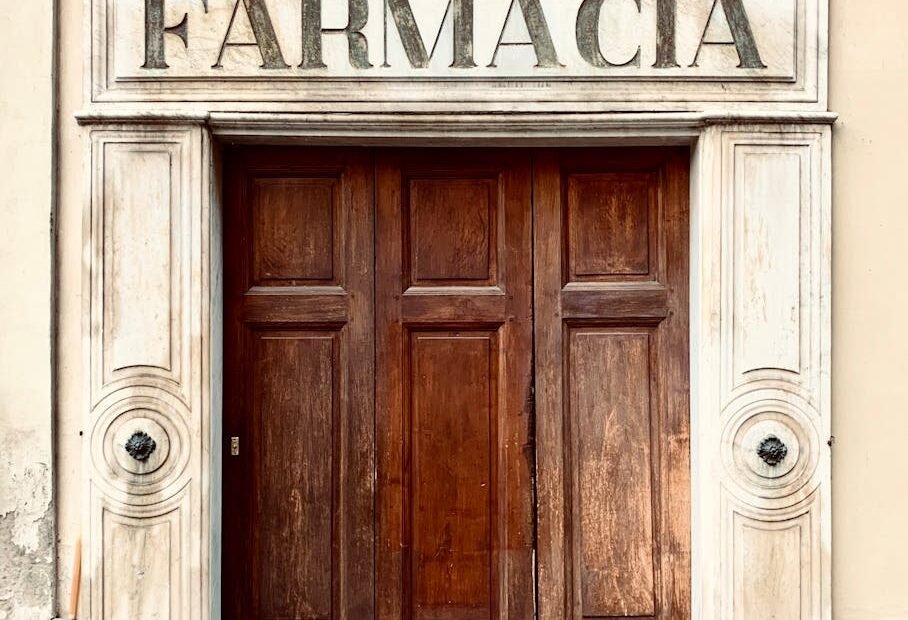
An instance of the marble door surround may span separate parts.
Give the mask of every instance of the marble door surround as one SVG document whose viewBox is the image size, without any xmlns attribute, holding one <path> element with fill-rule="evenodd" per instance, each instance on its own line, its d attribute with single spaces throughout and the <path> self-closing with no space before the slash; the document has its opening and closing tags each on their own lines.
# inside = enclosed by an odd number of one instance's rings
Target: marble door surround
<svg viewBox="0 0 908 620">
<path fill-rule="evenodd" d="M 80 117 L 90 136 L 91 188 L 84 219 L 86 412 L 88 476 L 85 509 L 87 563 L 82 607 L 87 618 L 218 618 L 220 535 L 221 254 L 218 149 L 226 141 L 337 144 L 690 144 L 693 152 L 691 178 L 691 395 L 694 611 L 697 618 L 830 618 L 830 140 L 832 115 L 823 113 L 741 117 L 692 113 L 619 115 L 482 116 L 386 115 L 179 114 L 124 116 L 94 113 Z"/>
<path fill-rule="evenodd" d="M 78 115 L 85 141 L 85 203 L 83 223 L 84 561 L 81 610 L 85 618 L 204 620 L 220 617 L 221 491 L 222 258 L 220 149 L 226 143 L 419 146 L 588 146 L 689 145 L 691 149 L 691 457 L 694 617 L 700 619 L 831 618 L 831 303 L 831 132 L 836 116 L 826 111 L 827 0 L 642 0 L 610 3 L 569 0 L 568 22 L 546 0 L 484 0 L 492 17 L 471 32 L 464 26 L 474 2 L 451 0 L 452 18 L 420 12 L 432 3 L 415 0 L 347 0 L 347 28 L 336 29 L 327 13 L 322 39 L 372 42 L 369 65 L 326 43 L 323 67 L 315 66 L 318 32 L 298 35 L 300 11 L 318 10 L 317 0 L 266 0 L 224 0 L 90 0 L 86 30 L 86 108 Z M 365 6 L 384 19 L 385 30 L 421 32 L 422 41 L 397 37 L 382 58 L 381 22 L 356 22 Z M 433 66 L 431 41 L 440 24 L 452 23 L 453 36 L 437 35 L 450 57 Z M 513 32 L 500 25 L 520 13 L 526 25 Z M 630 33 L 610 47 L 612 32 Z"/>
</svg>

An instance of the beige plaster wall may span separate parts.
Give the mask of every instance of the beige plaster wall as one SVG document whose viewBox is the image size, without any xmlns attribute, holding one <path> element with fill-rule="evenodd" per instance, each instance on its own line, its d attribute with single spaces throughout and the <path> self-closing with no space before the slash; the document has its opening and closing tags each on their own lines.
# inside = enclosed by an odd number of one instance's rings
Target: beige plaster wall
<svg viewBox="0 0 908 620">
<path fill-rule="evenodd" d="M 834 483 L 834 615 L 837 620 L 908 620 L 908 377 L 908 324 L 904 310 L 908 305 L 908 194 L 901 182 L 908 174 L 908 123 L 904 115 L 908 93 L 908 50 L 903 29 L 908 20 L 908 1 L 876 0 L 872 9 L 858 0 L 832 0 L 831 49 L 831 109 L 842 114 L 835 133 L 834 216 L 834 431 L 836 435 Z M 15 102 L 19 121 L 2 120 L 3 144 L 8 131 L 16 129 L 15 191 L 2 190 L 0 241 L 0 290 L 26 289 L 21 304 L 0 303 L 0 420 L 4 436 L 10 419 L 25 430 L 34 419 L 35 445 L 47 445 L 49 387 L 47 345 L 48 276 L 49 144 L 33 137 L 44 136 L 41 121 L 25 131 L 20 121 L 24 112 L 42 119 L 50 96 L 36 91 L 33 100 Z M 68 602 L 73 545 L 80 529 L 81 491 L 81 437 L 81 238 L 85 144 L 72 116 L 82 107 L 82 1 L 59 0 L 60 30 L 60 182 L 63 189 L 59 205 L 58 339 L 57 496 L 59 518 L 59 598 Z M 37 38 L 10 26 L 15 20 L 0 23 L 0 39 L 15 36 L 17 49 L 32 49 Z M 30 83 L 18 65 L 2 64 L 3 83 Z M 46 12 L 46 0 L 12 3 L 15 12 Z M 6 352 L 8 333 L 17 359 L 14 365 Z M 2 117 L 6 120 L 7 93 L 4 89 Z M 19 228 L 14 236 L 6 221 L 14 221 Z M 3 579 L 0 575 L 0 611 L 3 604 Z M 4 495 L 0 486 L 0 514 Z M 26 408 L 30 418 L 19 415 Z"/>
<path fill-rule="evenodd" d="M 50 618 L 53 604 L 54 558 L 54 531 L 52 415 L 51 306 L 52 291 L 51 224 L 53 197 L 53 4 L 51 0 L 30 0 L 26 2 L 6 2 L 0 12 L 0 206 L 0 422 L 0 620 L 30 620 Z"/>
<path fill-rule="evenodd" d="M 837 441 L 834 451 L 833 498 L 834 607 L 836 620 L 884 620 L 908 618 L 908 378 L 908 191 L 904 188 L 908 172 L 908 36 L 908 3 L 903 0 L 876 0 L 871 3 L 848 0 L 832 0 L 830 108 L 842 115 L 834 135 L 833 426 Z"/>
</svg>

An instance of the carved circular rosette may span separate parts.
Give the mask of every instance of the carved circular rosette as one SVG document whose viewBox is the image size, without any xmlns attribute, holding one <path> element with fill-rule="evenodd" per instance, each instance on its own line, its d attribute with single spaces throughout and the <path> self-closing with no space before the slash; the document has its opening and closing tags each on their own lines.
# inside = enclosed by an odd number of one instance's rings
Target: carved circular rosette
<svg viewBox="0 0 908 620">
<path fill-rule="evenodd" d="M 760 444 L 757 449 L 757 453 L 764 462 L 771 467 L 777 467 L 788 457 L 788 448 L 784 442 L 774 435 L 768 435 Z"/>
<path fill-rule="evenodd" d="M 144 431 L 136 430 L 125 443 L 124 447 L 128 454 L 138 461 L 142 462 L 147 461 L 156 450 L 157 445 L 153 438 Z"/>
<path fill-rule="evenodd" d="M 190 432 L 186 422 L 188 415 L 180 401 L 148 389 L 130 388 L 111 395 L 100 403 L 91 438 L 91 460 L 97 475 L 92 478 L 109 494 L 130 496 L 130 502 L 143 504 L 163 501 L 173 496 L 183 488 L 188 480 L 188 465 L 190 454 Z"/>
<path fill-rule="evenodd" d="M 799 502 L 816 489 L 820 481 L 815 475 L 822 446 L 816 422 L 820 418 L 812 405 L 798 395 L 778 389 L 762 389 L 741 395 L 728 406 L 721 447 L 727 488 L 752 506 L 772 510 L 787 508 Z"/>
</svg>

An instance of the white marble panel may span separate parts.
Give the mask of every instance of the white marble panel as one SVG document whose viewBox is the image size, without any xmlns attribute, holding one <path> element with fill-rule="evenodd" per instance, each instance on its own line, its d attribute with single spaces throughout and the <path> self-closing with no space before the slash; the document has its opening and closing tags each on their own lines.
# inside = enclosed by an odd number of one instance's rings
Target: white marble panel
<svg viewBox="0 0 908 620">
<path fill-rule="evenodd" d="M 94 167 L 90 254 L 91 266 L 91 322 L 96 335 L 92 340 L 92 402 L 96 403 L 111 391 L 142 378 L 147 383 L 166 384 L 170 392 L 189 404 L 189 388 L 186 376 L 190 366 L 191 246 L 189 155 L 190 147 L 185 134 L 139 134 L 96 135 L 93 163 Z"/>
<path fill-rule="evenodd" d="M 815 522 L 810 512 L 780 521 L 765 521 L 734 513 L 733 540 L 735 575 L 733 602 L 733 617 L 745 620 L 764 620 L 768 618 L 794 619 L 818 617 L 812 612 L 818 604 L 813 595 L 819 591 L 819 584 L 813 583 L 817 558 L 812 552 Z"/>
<path fill-rule="evenodd" d="M 701 585 L 695 597 L 697 617 L 737 619 L 790 618 L 827 620 L 831 618 L 830 575 L 831 506 L 830 307 L 830 128 L 801 125 L 753 125 L 712 127 L 698 143 L 694 201 L 696 228 L 693 324 L 694 490 L 695 581 Z"/>
<path fill-rule="evenodd" d="M 811 402 L 816 403 L 820 366 L 821 282 L 822 247 L 821 228 L 821 161 L 817 135 L 763 135 L 725 145 L 725 170 L 729 183 L 724 194 L 724 208 L 728 222 L 723 231 L 723 397 L 728 403 L 750 384 L 765 380 L 776 380 L 792 384 Z"/>
<path fill-rule="evenodd" d="M 734 340 L 734 372 L 739 381 L 742 375 L 763 369 L 776 369 L 797 374 L 801 371 L 800 352 L 801 347 L 800 296 L 801 264 L 802 164 L 801 147 L 763 148 L 738 147 L 736 151 L 735 246 Z"/>
<path fill-rule="evenodd" d="M 173 582 L 172 576 L 179 576 L 179 512 L 156 518 L 133 519 L 105 511 L 104 520 L 104 584 L 105 618 L 129 618 L 133 620 L 169 620 L 178 617 L 177 613 L 180 596 L 180 584 Z"/>
<path fill-rule="evenodd" d="M 107 144 L 105 154 L 104 193 L 108 200 L 105 210 L 105 243 L 104 248 L 105 274 L 109 279 L 104 338 L 110 343 L 105 364 L 105 375 L 108 379 L 115 371 L 141 366 L 153 367 L 168 372 L 174 371 L 171 343 L 173 250 L 171 240 L 173 197 L 173 151 L 142 148 L 135 145 Z"/>
<path fill-rule="evenodd" d="M 209 616 L 209 471 L 206 461 L 210 450 L 210 386 L 207 363 L 210 332 L 208 286 L 208 140 L 201 126 L 120 124 L 91 130 L 91 187 L 85 212 L 84 261 L 86 380 L 86 545 L 82 614 L 90 619 L 199 620 Z"/>
</svg>

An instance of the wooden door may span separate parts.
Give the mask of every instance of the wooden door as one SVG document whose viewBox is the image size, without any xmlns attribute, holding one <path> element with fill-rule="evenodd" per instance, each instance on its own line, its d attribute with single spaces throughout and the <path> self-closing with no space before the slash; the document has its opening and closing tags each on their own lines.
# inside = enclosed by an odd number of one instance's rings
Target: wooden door
<svg viewBox="0 0 908 620">
<path fill-rule="evenodd" d="M 534 612 L 532 553 L 533 542 L 531 413 L 532 301 L 532 186 L 529 154 L 521 151 L 435 151 L 382 152 L 377 159 L 377 369 L 376 388 L 378 463 L 377 617 L 383 620 L 447 620 L 532 619 Z"/>
<path fill-rule="evenodd" d="M 688 319 L 688 162 L 686 150 L 647 149 L 539 151 L 535 171 L 535 280 L 537 413 L 539 612 L 540 620 L 595 618 L 654 618 L 680 620 L 690 617 L 690 531 Z"/>
<path fill-rule="evenodd" d="M 373 617 L 374 322 L 373 313 L 373 170 L 368 156 L 357 151 L 253 149 L 227 152 L 225 167 L 225 304 L 223 614 L 228 620 L 343 619 L 357 620 Z M 231 437 L 239 438 L 238 455 L 231 455 Z"/>
<path fill-rule="evenodd" d="M 243 149 L 226 153 L 223 615 L 227 619 L 556 620 L 595 618 L 690 618 L 688 359 L 688 155 L 684 149 L 475 150 Z M 230 437 L 239 437 L 239 455 L 230 456 Z"/>
</svg>

